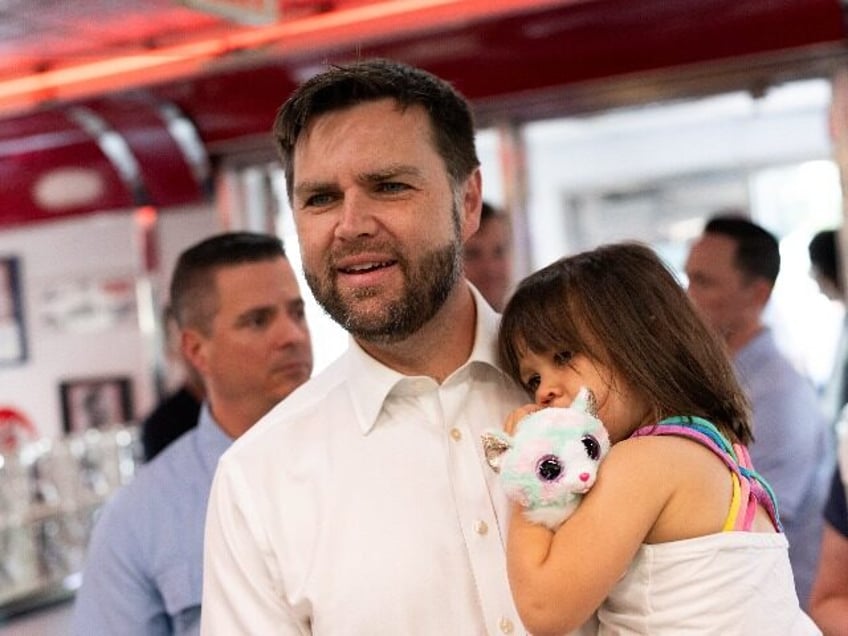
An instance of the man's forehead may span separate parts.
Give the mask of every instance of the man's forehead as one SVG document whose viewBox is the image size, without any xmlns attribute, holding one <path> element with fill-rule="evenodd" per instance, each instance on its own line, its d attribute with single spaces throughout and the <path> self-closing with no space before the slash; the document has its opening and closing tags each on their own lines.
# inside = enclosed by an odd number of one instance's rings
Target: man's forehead
<svg viewBox="0 0 848 636">
<path fill-rule="evenodd" d="M 413 106 L 403 109 L 393 101 L 388 111 L 383 105 L 384 114 L 363 111 L 362 116 L 343 121 L 327 119 L 335 115 L 350 114 L 350 108 L 328 112 L 315 118 L 299 137 L 295 146 L 292 173 L 293 192 L 318 189 L 331 185 L 338 167 L 353 170 L 364 178 L 382 174 L 403 174 L 421 171 L 420 165 L 429 155 L 444 163 L 434 138 L 428 116 L 421 106 Z M 405 116 L 415 110 L 420 111 L 415 120 L 399 122 L 386 120 L 393 112 Z M 358 106 L 379 106 L 381 102 L 367 102 Z M 373 143 L 367 145 L 362 139 L 373 139 Z"/>
<path fill-rule="evenodd" d="M 737 251 L 737 242 L 732 238 L 721 234 L 711 233 L 704 233 L 698 240 L 695 245 L 700 253 L 712 260 L 718 260 L 731 263 L 735 260 Z"/>
<path fill-rule="evenodd" d="M 295 149 L 304 145 L 317 131 L 321 132 L 327 127 L 334 128 L 338 119 L 342 117 L 354 117 L 363 118 L 372 116 L 375 111 L 379 111 L 385 116 L 395 115 L 404 117 L 408 116 L 417 118 L 423 115 L 428 123 L 430 119 L 425 108 L 417 104 L 404 105 L 393 98 L 387 97 L 354 103 L 331 109 L 312 115 L 303 127 L 295 142 Z M 362 124 L 356 123 L 357 126 Z"/>
</svg>

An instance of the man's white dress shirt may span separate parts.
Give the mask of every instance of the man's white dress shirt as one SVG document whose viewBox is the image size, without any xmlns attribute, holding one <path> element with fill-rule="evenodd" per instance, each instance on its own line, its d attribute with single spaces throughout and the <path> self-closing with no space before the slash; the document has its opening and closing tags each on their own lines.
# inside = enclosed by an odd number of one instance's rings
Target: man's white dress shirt
<svg viewBox="0 0 848 636">
<path fill-rule="evenodd" d="M 509 507 L 483 454 L 480 436 L 484 429 L 501 427 L 506 415 L 529 398 L 495 366 L 495 340 L 498 317 L 474 290 L 477 310 L 475 345 L 468 361 L 439 385 L 432 378 L 404 376 L 377 362 L 352 341 L 345 355 L 294 393 L 239 439 L 221 459 L 213 485 L 207 517 L 202 632 L 208 636 L 242 634 L 473 635 L 523 633 L 508 587 L 504 546 Z"/>
</svg>

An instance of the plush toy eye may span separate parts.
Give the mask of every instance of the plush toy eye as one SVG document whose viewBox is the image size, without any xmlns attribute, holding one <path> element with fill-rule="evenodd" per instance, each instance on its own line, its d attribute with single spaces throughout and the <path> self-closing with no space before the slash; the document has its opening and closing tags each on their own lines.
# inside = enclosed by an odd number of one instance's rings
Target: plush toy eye
<svg viewBox="0 0 848 636">
<path fill-rule="evenodd" d="M 562 474 L 563 468 L 559 458 L 554 455 L 546 455 L 538 461 L 536 469 L 537 475 L 544 481 L 554 481 Z"/>
<path fill-rule="evenodd" d="M 599 458 L 601 450 L 600 444 L 594 436 L 590 435 L 586 435 L 581 439 L 587 454 L 590 459 L 595 460 Z"/>
</svg>

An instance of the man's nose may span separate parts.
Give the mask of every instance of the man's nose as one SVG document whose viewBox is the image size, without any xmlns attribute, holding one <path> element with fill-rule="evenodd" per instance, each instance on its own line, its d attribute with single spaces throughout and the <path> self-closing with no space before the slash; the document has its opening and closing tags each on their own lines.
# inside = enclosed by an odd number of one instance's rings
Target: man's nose
<svg viewBox="0 0 848 636">
<path fill-rule="evenodd" d="M 373 234 L 376 226 L 372 205 L 365 194 L 354 191 L 345 192 L 340 208 L 340 216 L 337 223 L 335 233 L 338 238 L 349 239 Z"/>
<path fill-rule="evenodd" d="M 292 316 L 286 313 L 278 322 L 275 328 L 274 339 L 274 343 L 278 346 L 297 345 L 305 343 L 310 343 L 310 335 L 307 324 L 303 318 Z"/>
</svg>

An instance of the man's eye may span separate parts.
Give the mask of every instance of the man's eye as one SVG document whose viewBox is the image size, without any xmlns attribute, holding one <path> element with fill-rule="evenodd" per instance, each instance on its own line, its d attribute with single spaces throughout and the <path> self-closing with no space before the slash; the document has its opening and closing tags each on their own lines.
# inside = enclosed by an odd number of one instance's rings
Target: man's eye
<svg viewBox="0 0 848 636">
<path fill-rule="evenodd" d="M 304 201 L 304 207 L 320 207 L 325 206 L 329 204 L 333 201 L 333 196 L 329 194 L 325 193 L 323 194 L 316 194 L 309 197 Z"/>
<path fill-rule="evenodd" d="M 248 314 L 243 318 L 242 323 L 246 327 L 255 329 L 258 328 L 263 328 L 271 322 L 273 314 L 269 311 L 259 311 Z"/>
<path fill-rule="evenodd" d="M 562 351 L 554 354 L 553 359 L 555 363 L 560 366 L 566 365 L 572 361 L 573 357 L 572 352 L 568 351 Z"/>
<path fill-rule="evenodd" d="M 476 261 L 482 257 L 481 251 L 474 247 L 470 247 L 466 244 L 464 251 L 464 258 L 466 262 L 471 260 Z"/>
<path fill-rule="evenodd" d="M 377 191 L 390 194 L 399 193 L 404 191 L 409 188 L 405 183 L 392 182 L 382 182 L 377 187 Z"/>
<path fill-rule="evenodd" d="M 540 375 L 531 375 L 525 383 L 527 390 L 531 392 L 535 392 L 538 388 L 540 384 Z"/>
</svg>

